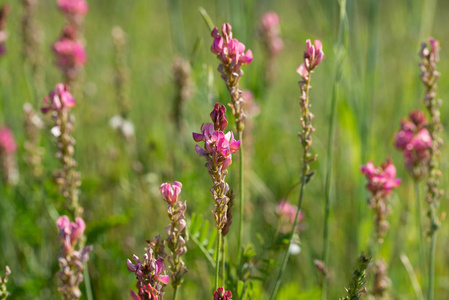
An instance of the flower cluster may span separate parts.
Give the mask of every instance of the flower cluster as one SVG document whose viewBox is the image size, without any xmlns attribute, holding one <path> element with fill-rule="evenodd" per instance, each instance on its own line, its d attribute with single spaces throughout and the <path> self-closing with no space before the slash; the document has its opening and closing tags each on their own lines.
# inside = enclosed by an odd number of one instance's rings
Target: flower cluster
<svg viewBox="0 0 449 300">
<path fill-rule="evenodd" d="M 6 32 L 7 19 L 9 15 L 10 11 L 10 6 L 6 3 L 4 3 L 0 8 L 0 56 L 2 56 L 5 54 L 6 50 L 5 42 L 6 42 L 8 35 L 7 30 Z"/>
<path fill-rule="evenodd" d="M 16 155 L 17 149 L 17 145 L 12 132 L 8 127 L 0 127 L 0 161 L 3 180 L 6 184 L 11 185 L 16 185 L 19 179 L 19 172 L 18 172 Z"/>
<path fill-rule="evenodd" d="M 72 83 L 75 79 L 81 67 L 82 67 L 86 64 L 87 58 L 84 46 L 82 42 L 77 38 L 77 32 L 75 28 L 71 25 L 66 25 L 61 36 L 53 45 L 53 50 L 56 56 L 56 64 L 60 69 L 64 76 L 67 84 Z"/>
<path fill-rule="evenodd" d="M 240 66 L 252 63 L 253 58 L 252 51 L 248 49 L 245 54 L 245 45 L 232 37 L 232 28 L 230 24 L 224 23 L 221 30 L 221 36 L 216 27 L 212 30 L 211 35 L 214 39 L 211 50 L 216 55 L 220 62 L 218 70 L 221 74 L 222 79 L 224 80 L 231 97 L 231 101 L 230 105 L 236 121 L 237 132 L 243 132 L 245 116 L 243 110 L 243 100 L 242 93 L 239 89 L 239 81 L 243 73 Z"/>
<path fill-rule="evenodd" d="M 130 290 L 131 298 L 135 300 L 161 300 L 164 294 L 164 287 L 169 283 L 169 276 L 165 274 L 164 270 L 165 268 L 162 257 L 157 259 L 156 260 L 153 248 L 150 244 L 147 248 L 147 253 L 145 253 L 143 262 L 135 255 L 133 255 L 134 264 L 129 258 L 126 263 L 128 271 L 132 272 L 136 274 L 138 294 Z"/>
<path fill-rule="evenodd" d="M 304 175 L 308 173 L 310 163 L 316 159 L 316 157 L 311 157 L 310 149 L 312 142 L 312 134 L 315 129 L 313 128 L 312 121 L 314 116 L 310 111 L 309 95 L 310 85 L 310 76 L 314 69 L 324 59 L 324 53 L 322 48 L 322 44 L 319 40 L 315 40 L 312 46 L 310 39 L 306 40 L 306 50 L 303 56 L 303 63 L 297 68 L 297 72 L 301 75 L 302 79 L 299 83 L 301 91 L 300 101 L 301 113 L 301 122 L 302 130 L 299 134 L 304 152 L 304 157 L 303 161 L 304 165 Z"/>
<path fill-rule="evenodd" d="M 221 231 L 227 222 L 226 210 L 229 199 L 226 195 L 229 190 L 229 185 L 224 181 L 227 174 L 227 169 L 232 162 L 232 154 L 236 153 L 240 147 L 240 141 L 235 140 L 232 131 L 224 134 L 222 130 L 224 130 L 227 124 L 225 116 L 225 106 L 220 107 L 216 104 L 211 114 L 211 118 L 214 123 L 206 123 L 201 126 L 201 133 L 193 133 L 193 139 L 197 142 L 204 142 L 204 148 L 196 144 L 195 149 L 198 155 L 206 158 L 207 161 L 205 166 L 207 167 L 214 183 L 212 191 L 216 205 L 216 209 L 214 212 L 217 228 Z"/>
<path fill-rule="evenodd" d="M 392 193 L 393 189 L 399 186 L 402 180 L 396 177 L 396 168 L 389 157 L 387 160 L 381 167 L 375 167 L 371 161 L 361 167 L 361 172 L 365 175 L 368 180 L 367 189 L 371 192 L 372 196 L 368 201 L 369 206 L 376 212 L 376 222 L 375 222 L 377 237 L 380 243 L 382 243 L 389 225 L 386 218 L 390 210 L 390 206 L 388 202 L 388 196 Z"/>
<path fill-rule="evenodd" d="M 399 150 L 403 151 L 407 169 L 411 172 L 415 180 L 421 179 L 426 173 L 428 161 L 430 157 L 429 149 L 432 145 L 432 140 L 429 132 L 427 128 L 427 121 L 424 113 L 418 110 L 415 110 L 409 113 L 409 120 L 401 120 L 401 128 L 395 137 L 395 145 Z"/>
<path fill-rule="evenodd" d="M 271 11 L 264 14 L 261 19 L 259 32 L 262 39 L 263 47 L 265 51 L 266 55 L 264 61 L 265 67 L 264 74 L 265 78 L 265 82 L 267 85 L 271 85 L 275 78 L 275 58 L 283 49 L 284 45 L 282 40 L 280 36 L 280 21 L 279 17 L 275 12 Z"/>
<path fill-rule="evenodd" d="M 214 292 L 213 296 L 213 300 L 230 300 L 232 299 L 232 295 L 231 291 L 227 291 L 222 287 L 217 287 L 219 288 L 215 291 Z"/>
<path fill-rule="evenodd" d="M 79 206 L 78 199 L 78 188 L 81 184 L 80 179 L 80 175 L 75 168 L 77 164 L 74 157 L 74 148 L 75 140 L 71 135 L 74 125 L 74 119 L 73 115 L 69 114 L 69 109 L 75 106 L 75 100 L 68 90 L 68 86 L 60 83 L 56 85 L 56 88 L 50 92 L 49 96 L 44 99 L 45 106 L 41 110 L 45 113 L 52 111 L 52 117 L 57 125 L 50 130 L 57 139 L 58 152 L 55 156 L 60 160 L 62 168 L 55 174 L 56 183 L 60 186 L 61 194 L 67 199 L 69 206 L 74 212 L 75 216 L 80 216 L 83 209 Z"/>
<path fill-rule="evenodd" d="M 57 4 L 62 13 L 64 13 L 72 24 L 76 24 L 79 25 L 83 18 L 87 13 L 89 8 L 87 2 L 84 0 L 58 0 Z"/>
<path fill-rule="evenodd" d="M 433 38 L 429 38 L 428 43 L 423 41 L 420 53 L 421 61 L 420 66 L 421 72 L 421 78 L 426 90 L 424 98 L 424 103 L 429 113 L 429 123 L 427 126 L 433 145 L 429 148 L 430 156 L 427 169 L 428 173 L 426 199 L 429 204 L 428 216 L 431 222 L 429 232 L 431 236 L 440 226 L 437 214 L 437 208 L 439 204 L 439 199 L 444 192 L 439 187 L 439 178 L 441 174 L 439 167 L 440 148 L 443 142 L 440 135 L 443 128 L 440 119 L 440 107 L 442 103 L 441 99 L 436 98 L 437 81 L 440 75 L 436 68 L 436 64 L 439 59 L 439 42 Z"/>
<path fill-rule="evenodd" d="M 167 258 L 170 265 L 169 268 L 171 272 L 172 281 L 172 285 L 175 289 L 181 285 L 182 281 L 182 276 L 188 271 L 184 263 L 181 258 L 187 251 L 185 244 L 186 243 L 183 235 L 185 235 L 186 222 L 185 218 L 186 202 L 183 203 L 177 200 L 181 191 L 182 185 L 180 182 L 175 181 L 173 185 L 164 182 L 160 187 L 160 191 L 164 199 L 168 204 L 167 210 L 169 218 L 171 222 L 166 228 L 167 237 L 166 241 L 168 247 L 171 251 Z"/>
<path fill-rule="evenodd" d="M 280 19 L 278 15 L 273 11 L 271 11 L 266 13 L 262 16 L 260 25 L 260 29 L 263 39 L 265 47 L 269 56 L 273 56 L 279 54 L 282 50 L 284 46 L 282 39 L 280 37 Z"/>
<path fill-rule="evenodd" d="M 57 275 L 61 282 L 58 289 L 65 299 L 79 299 L 81 296 L 81 292 L 79 286 L 83 279 L 83 272 L 84 268 L 83 263 L 88 260 L 90 251 L 92 250 L 92 246 L 82 247 L 82 236 L 85 229 L 85 224 L 82 218 L 76 218 L 76 222 L 71 222 L 67 216 L 60 216 L 57 221 L 57 226 L 59 231 L 59 235 L 62 245 L 58 259 L 61 270 Z M 83 249 L 79 250 L 74 250 L 78 247 Z"/>
</svg>

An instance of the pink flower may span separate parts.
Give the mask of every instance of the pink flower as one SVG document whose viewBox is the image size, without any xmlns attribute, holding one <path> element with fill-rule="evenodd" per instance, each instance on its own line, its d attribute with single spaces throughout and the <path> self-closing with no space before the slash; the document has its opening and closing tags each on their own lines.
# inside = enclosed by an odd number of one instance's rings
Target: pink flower
<svg viewBox="0 0 449 300">
<path fill-rule="evenodd" d="M 193 139 L 197 142 L 204 141 L 204 148 L 198 145 L 195 146 L 195 149 L 198 155 L 208 158 L 211 161 L 212 165 L 217 167 L 220 166 L 224 169 L 227 169 L 232 162 L 232 158 L 231 154 L 236 153 L 240 147 L 240 141 L 235 140 L 232 131 L 225 134 L 221 131 L 213 131 L 214 124 L 210 123 L 202 124 L 201 133 L 193 133 Z"/>
<path fill-rule="evenodd" d="M 422 173 L 419 167 L 425 165 L 430 156 L 429 148 L 432 146 L 432 140 L 429 131 L 425 126 L 427 125 L 427 121 L 423 112 L 416 110 L 409 113 L 409 120 L 401 120 L 401 129 L 395 136 L 395 147 L 403 152 L 407 169 L 412 172 L 415 179 L 421 177 Z"/>
<path fill-rule="evenodd" d="M 73 16 L 79 15 L 84 16 L 87 14 L 88 10 L 88 5 L 86 1 L 84 0 L 58 0 L 57 4 L 58 4 L 59 9 L 64 13 L 68 15 Z"/>
<path fill-rule="evenodd" d="M 306 40 L 306 41 L 306 50 L 303 56 L 303 63 L 297 68 L 297 72 L 303 77 L 303 80 L 308 80 L 309 75 L 311 71 L 321 63 L 324 58 L 324 53 L 322 48 L 322 44 L 320 40 L 315 40 L 313 46 L 310 39 Z"/>
<path fill-rule="evenodd" d="M 86 64 L 87 60 L 86 52 L 82 43 L 78 41 L 67 38 L 62 38 L 55 42 L 53 46 L 53 50 L 56 56 L 56 65 L 63 70 L 68 70 L 82 66 Z"/>
<path fill-rule="evenodd" d="M 392 190 L 400 185 L 402 179 L 396 178 L 396 167 L 392 163 L 391 159 L 387 157 L 387 162 L 383 163 L 381 167 L 375 167 L 370 160 L 366 165 L 361 167 L 361 173 L 365 175 L 368 180 L 367 189 L 371 192 L 373 196 L 386 196 L 393 192 Z"/>
<path fill-rule="evenodd" d="M 241 64 L 250 64 L 253 59 L 252 51 L 248 50 L 245 54 L 245 45 L 237 40 L 232 38 L 232 28 L 230 24 L 226 23 L 222 25 L 222 33 L 221 37 L 216 26 L 211 33 L 211 35 L 214 39 L 211 47 L 211 51 L 225 64 L 229 66 L 232 65 L 236 72 L 239 69 Z"/>
<path fill-rule="evenodd" d="M 64 84 L 60 83 L 56 85 L 56 86 L 44 100 L 44 104 L 47 105 L 41 108 L 41 109 L 44 114 L 51 110 L 58 111 L 64 108 L 70 108 L 75 106 L 75 101 L 73 97 L 68 90 L 68 86 Z"/>
<path fill-rule="evenodd" d="M 264 14 L 261 19 L 261 28 L 267 31 L 276 31 L 278 28 L 280 24 L 280 20 L 278 15 L 273 11 L 271 11 Z"/>
<path fill-rule="evenodd" d="M 76 222 L 70 222 L 69 218 L 65 215 L 58 218 L 57 222 L 57 226 L 59 231 L 59 237 L 63 243 L 64 247 L 67 252 L 71 252 L 78 239 L 81 237 L 85 229 L 85 222 L 80 218 L 76 218 Z"/>
<path fill-rule="evenodd" d="M 219 287 L 215 292 L 214 290 L 213 299 L 214 300 L 230 300 L 232 299 L 232 295 L 231 291 L 226 291 L 223 287 Z"/>
<path fill-rule="evenodd" d="M 176 180 L 172 186 L 168 183 L 163 183 L 160 187 L 159 189 L 162 196 L 169 205 L 173 206 L 177 203 L 178 197 L 180 193 L 182 188 L 182 184 Z"/>
<path fill-rule="evenodd" d="M 278 204 L 276 210 L 277 214 L 282 217 L 286 219 L 291 223 L 293 224 L 295 220 L 295 218 L 297 211 L 297 206 L 291 204 L 287 201 L 285 200 L 281 200 Z M 301 210 L 298 216 L 298 222 L 301 222 L 304 218 L 305 215 L 303 211 Z"/>
<path fill-rule="evenodd" d="M 0 148 L 2 152 L 8 154 L 12 154 L 16 152 L 17 150 L 17 145 L 14 138 L 12 131 L 7 127 L 4 127 L 0 129 Z"/>
<path fill-rule="evenodd" d="M 225 113 L 227 108 L 223 105 L 219 106 L 219 103 L 217 102 L 214 107 L 214 108 L 210 114 L 210 116 L 214 125 L 214 130 L 220 130 L 222 131 L 227 127 L 228 123 Z"/>
</svg>

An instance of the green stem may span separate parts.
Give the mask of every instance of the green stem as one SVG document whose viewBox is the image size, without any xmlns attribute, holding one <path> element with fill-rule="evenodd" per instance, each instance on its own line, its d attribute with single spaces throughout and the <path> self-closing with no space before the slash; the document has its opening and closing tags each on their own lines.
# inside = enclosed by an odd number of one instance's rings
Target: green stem
<svg viewBox="0 0 449 300">
<path fill-rule="evenodd" d="M 94 298 L 93 299 L 92 289 L 91 285 L 89 272 L 88 269 L 88 265 L 86 261 L 85 263 L 85 267 L 83 271 L 84 277 L 85 286 L 86 290 L 86 295 L 88 300 L 93 300 Z"/>
<path fill-rule="evenodd" d="M 428 291 L 428 295 L 427 300 L 433 300 L 434 298 L 434 279 L 435 259 L 436 239 L 436 231 L 432 232 L 430 249 L 429 262 L 429 274 Z"/>
<path fill-rule="evenodd" d="M 425 252 L 425 245 L 424 234 L 422 224 L 421 202 L 420 191 L 419 182 L 415 180 L 414 188 L 415 186 L 416 206 L 416 214 L 418 230 L 419 238 L 420 261 L 421 267 L 424 277 L 427 272 L 425 260 L 426 255 Z"/>
<path fill-rule="evenodd" d="M 307 168 L 305 163 L 303 163 L 302 172 L 302 179 L 300 193 L 298 201 L 298 207 L 293 226 L 290 235 L 288 244 L 286 249 L 284 255 L 281 265 L 281 268 L 278 274 L 277 280 L 276 280 L 274 288 L 271 295 L 269 299 L 274 300 L 280 286 L 281 279 L 286 267 L 289 256 L 289 249 L 291 245 L 293 237 L 294 236 L 298 221 L 298 218 L 300 211 L 302 203 L 306 176 L 306 172 Z"/>
<path fill-rule="evenodd" d="M 225 285 L 225 236 L 222 235 L 222 243 L 221 252 L 222 258 L 221 256 L 222 262 L 222 270 L 221 268 L 222 275 L 221 273 L 222 279 L 222 286 L 224 289 Z"/>
<path fill-rule="evenodd" d="M 217 290 L 219 286 L 219 278 L 220 260 L 220 256 L 222 244 L 222 234 L 221 230 L 218 230 L 217 239 L 217 244 L 216 259 L 215 266 L 216 264 L 215 283 L 215 290 Z"/>
<path fill-rule="evenodd" d="M 176 300 L 177 298 L 178 290 L 178 286 L 176 286 L 174 287 L 173 300 Z"/>
<path fill-rule="evenodd" d="M 244 208 L 244 177 L 243 168 L 244 164 L 243 145 L 243 132 L 239 130 L 238 131 L 238 139 L 240 140 L 239 163 L 239 174 L 240 178 L 239 189 L 240 196 L 239 211 L 239 228 L 238 241 L 238 245 L 237 249 L 238 253 L 237 257 L 238 265 L 240 265 L 241 257 L 241 251 L 243 235 Z"/>
<path fill-rule="evenodd" d="M 325 182 L 325 203 L 324 222 L 323 245 L 323 254 L 322 259 L 326 267 L 328 267 L 329 253 L 329 221 L 331 201 L 330 195 L 332 174 L 333 156 L 333 142 L 335 127 L 334 117 L 336 109 L 338 90 L 343 70 L 343 67 L 346 55 L 346 46 L 348 28 L 346 10 L 346 0 L 340 0 L 340 24 L 338 40 L 336 47 L 337 57 L 335 69 L 335 76 L 332 95 L 331 106 L 331 110 L 329 118 L 328 152 L 326 177 Z M 327 287 L 328 281 L 325 275 L 322 282 L 322 298 L 323 300 L 327 299 Z"/>
</svg>

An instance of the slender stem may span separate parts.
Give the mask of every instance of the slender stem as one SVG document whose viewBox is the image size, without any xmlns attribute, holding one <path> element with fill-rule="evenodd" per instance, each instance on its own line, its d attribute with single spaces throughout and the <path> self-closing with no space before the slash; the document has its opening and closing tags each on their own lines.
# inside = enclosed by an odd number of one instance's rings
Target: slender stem
<svg viewBox="0 0 449 300">
<path fill-rule="evenodd" d="M 429 264 L 429 274 L 428 291 L 428 295 L 427 300 L 433 300 L 434 298 L 434 279 L 435 259 L 436 239 L 436 231 L 432 232 L 430 249 Z"/>
<path fill-rule="evenodd" d="M 239 228 L 238 241 L 238 245 L 237 249 L 238 253 L 237 257 L 238 265 L 240 264 L 241 257 L 241 253 L 243 234 L 244 209 L 244 177 L 243 168 L 244 164 L 243 145 L 243 132 L 240 130 L 238 130 L 238 139 L 240 140 L 239 159 L 239 170 L 240 182 L 239 191 L 240 195 L 239 212 Z"/>
<path fill-rule="evenodd" d="M 222 262 L 222 270 L 221 268 L 222 275 L 221 273 L 222 279 L 222 286 L 224 289 L 225 285 L 225 236 L 222 235 L 222 243 L 221 252 L 222 258 L 221 256 Z"/>
<path fill-rule="evenodd" d="M 425 259 L 426 256 L 425 251 L 425 245 L 424 234 L 422 224 L 421 202 L 420 191 L 419 182 L 415 181 L 414 187 L 415 185 L 416 208 L 416 214 L 418 230 L 419 238 L 420 261 L 422 271 L 424 275 L 428 272 L 427 271 Z"/>
<path fill-rule="evenodd" d="M 217 290 L 219 286 L 219 279 L 220 261 L 220 255 L 222 244 L 222 234 L 221 230 L 218 230 L 217 239 L 217 246 L 216 259 L 215 266 L 216 264 L 215 282 L 215 290 Z"/>
<path fill-rule="evenodd" d="M 284 253 L 284 256 L 282 261 L 280 270 L 273 290 L 269 299 L 274 300 L 280 286 L 282 276 L 285 270 L 290 253 L 289 251 L 295 231 L 297 226 L 299 213 L 300 213 L 303 197 L 305 182 L 306 184 L 306 171 L 307 169 L 305 164 L 303 164 L 302 171 L 302 179 L 299 198 L 298 201 L 298 207 L 293 226 L 291 231 L 287 248 Z"/>
<path fill-rule="evenodd" d="M 323 245 L 323 250 L 322 259 L 327 269 L 329 257 L 329 221 L 331 201 L 330 195 L 331 183 L 332 166 L 333 158 L 333 147 L 334 125 L 334 117 L 336 104 L 337 92 L 337 82 L 335 82 L 333 90 L 332 100 L 331 105 L 331 111 L 329 119 L 328 151 L 327 165 L 327 169 L 325 183 L 325 201 L 324 222 Z M 327 299 L 327 277 L 325 274 L 322 283 L 322 298 L 323 300 Z"/>
<path fill-rule="evenodd" d="M 405 255 L 404 253 L 400 255 L 400 259 L 406 270 L 411 282 L 416 296 L 418 300 L 424 300 L 424 297 L 419 282 L 411 264 L 409 259 L 406 254 Z"/>
<path fill-rule="evenodd" d="M 176 300 L 177 298 L 178 290 L 178 286 L 176 286 L 174 287 L 173 300 Z"/>
<path fill-rule="evenodd" d="M 89 300 L 93 300 L 94 298 L 93 299 L 92 289 L 91 285 L 89 272 L 88 269 L 88 265 L 86 261 L 85 263 L 85 267 L 83 271 L 84 277 L 85 286 L 86 290 L 87 298 Z"/>
</svg>

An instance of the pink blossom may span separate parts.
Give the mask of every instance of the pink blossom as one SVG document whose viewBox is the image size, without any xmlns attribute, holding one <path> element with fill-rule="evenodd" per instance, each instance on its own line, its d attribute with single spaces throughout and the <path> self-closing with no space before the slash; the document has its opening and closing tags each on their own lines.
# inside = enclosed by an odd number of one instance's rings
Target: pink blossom
<svg viewBox="0 0 449 300">
<path fill-rule="evenodd" d="M 53 50 L 56 56 L 56 65 L 64 71 L 69 71 L 72 69 L 80 67 L 86 64 L 87 60 L 87 56 L 83 44 L 79 41 L 63 37 L 59 40 L 55 42 L 53 46 Z"/>
<path fill-rule="evenodd" d="M 213 299 L 214 300 L 230 300 L 232 299 L 232 295 L 231 291 L 226 291 L 223 287 L 219 287 L 215 292 L 214 290 Z"/>
<path fill-rule="evenodd" d="M 216 26 L 211 33 L 211 35 L 214 39 L 211 47 L 211 51 L 226 65 L 232 65 L 236 72 L 242 64 L 250 64 L 253 59 L 252 51 L 248 50 L 245 54 L 245 45 L 237 40 L 232 38 L 232 28 L 230 24 L 226 23 L 222 25 L 222 33 L 221 37 Z"/>
<path fill-rule="evenodd" d="M 169 204 L 172 206 L 176 204 L 180 193 L 182 188 L 182 184 L 175 180 L 173 186 L 168 183 L 163 183 L 160 187 L 159 189 L 162 196 L 165 200 Z"/>
<path fill-rule="evenodd" d="M 1 151 L 7 154 L 12 154 L 16 152 L 17 150 L 17 145 L 12 132 L 8 127 L 2 127 L 4 128 L 0 128 L 0 147 Z"/>
<path fill-rule="evenodd" d="M 213 131 L 213 123 L 207 123 L 202 125 L 201 129 L 201 133 L 193 133 L 193 139 L 197 142 L 204 141 L 204 148 L 202 148 L 198 145 L 196 145 L 195 149 L 198 155 L 204 157 L 209 158 L 214 166 L 221 166 L 224 170 L 232 163 L 232 159 L 231 155 L 237 152 L 240 147 L 240 141 L 235 140 L 232 131 L 225 134 L 221 131 Z"/>
<path fill-rule="evenodd" d="M 223 131 L 227 126 L 228 124 L 225 113 L 227 108 L 223 105 L 219 106 L 219 103 L 217 102 L 214 107 L 214 108 L 210 114 L 210 116 L 214 125 L 214 129 Z"/>
<path fill-rule="evenodd" d="M 44 114 L 51 110 L 58 111 L 64 108 L 70 108 L 75 106 L 75 101 L 73 97 L 70 93 L 68 89 L 69 89 L 67 85 L 60 83 L 56 85 L 56 86 L 44 100 L 44 104 L 47 105 L 41 108 L 41 109 Z"/>
<path fill-rule="evenodd" d="M 78 239 L 81 237 L 85 229 L 85 222 L 80 218 L 76 218 L 76 222 L 70 222 L 69 218 L 65 215 L 58 218 L 57 222 L 57 226 L 59 231 L 59 236 L 65 248 L 66 252 L 71 252 Z"/>
<path fill-rule="evenodd" d="M 432 146 L 432 140 L 429 132 L 426 127 L 427 121 L 423 112 L 416 110 L 409 113 L 409 121 L 405 119 L 401 121 L 401 129 L 395 136 L 395 145 L 397 149 L 403 151 L 406 167 L 411 171 L 415 178 L 421 177 L 422 173 L 419 167 L 425 165 L 430 156 L 429 148 Z"/>
<path fill-rule="evenodd" d="M 281 200 L 278 204 L 276 210 L 277 214 L 282 217 L 286 219 L 291 223 L 293 224 L 294 223 L 298 207 L 289 203 L 289 202 L 285 200 Z M 303 211 L 301 210 L 298 216 L 298 222 L 301 222 L 304 218 L 305 215 Z"/>
<path fill-rule="evenodd" d="M 361 173 L 365 175 L 368 180 L 367 189 L 371 192 L 373 196 L 386 196 L 393 192 L 392 190 L 400 185 L 402 179 L 396 178 L 396 167 L 392 163 L 391 159 L 387 157 L 387 162 L 383 163 L 381 167 L 375 167 L 370 160 L 366 165 L 361 167 Z"/>
<path fill-rule="evenodd" d="M 273 11 L 271 11 L 264 14 L 261 19 L 261 28 L 267 31 L 272 31 L 277 30 L 280 24 L 280 20 L 278 15 Z"/>
<path fill-rule="evenodd" d="M 84 0 L 58 0 L 57 4 L 58 4 L 59 9 L 64 13 L 68 15 L 73 16 L 79 15 L 84 16 L 87 14 L 88 10 L 88 5 L 86 1 Z"/>
<path fill-rule="evenodd" d="M 303 56 L 303 63 L 297 68 L 297 72 L 303 77 L 303 80 L 308 80 L 310 72 L 320 64 L 324 58 L 324 54 L 322 44 L 320 40 L 315 40 L 313 46 L 310 39 L 306 40 L 306 41 L 306 50 Z"/>
</svg>

